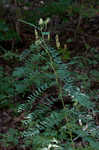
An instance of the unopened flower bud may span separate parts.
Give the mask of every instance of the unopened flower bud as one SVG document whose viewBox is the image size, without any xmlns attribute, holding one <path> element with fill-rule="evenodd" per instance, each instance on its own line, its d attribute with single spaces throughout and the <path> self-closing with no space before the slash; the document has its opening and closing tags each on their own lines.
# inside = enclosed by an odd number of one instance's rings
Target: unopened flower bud
<svg viewBox="0 0 99 150">
<path fill-rule="evenodd" d="M 59 38 L 58 33 L 55 38 L 56 40 L 56 46 L 58 50 L 60 48 L 60 45 Z"/>
<path fill-rule="evenodd" d="M 39 39 L 38 32 L 35 28 L 35 39 L 38 40 Z"/>
<path fill-rule="evenodd" d="M 47 18 L 45 21 L 46 26 L 50 21 L 50 18 Z"/>
<path fill-rule="evenodd" d="M 41 25 L 44 23 L 43 19 L 41 17 L 38 24 Z"/>
</svg>

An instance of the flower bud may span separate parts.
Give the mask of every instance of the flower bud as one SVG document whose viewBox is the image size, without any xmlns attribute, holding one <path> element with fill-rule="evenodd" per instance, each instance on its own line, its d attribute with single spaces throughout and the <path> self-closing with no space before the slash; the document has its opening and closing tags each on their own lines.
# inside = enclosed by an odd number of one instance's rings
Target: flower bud
<svg viewBox="0 0 99 150">
<path fill-rule="evenodd" d="M 56 46 L 58 50 L 60 48 L 60 45 L 59 38 L 58 33 L 55 38 L 56 40 Z"/>
<path fill-rule="evenodd" d="M 41 17 L 38 24 L 40 25 L 43 25 L 44 22 L 42 18 Z"/>
<path fill-rule="evenodd" d="M 50 21 L 50 18 L 47 18 L 45 21 L 46 26 Z"/>
<path fill-rule="evenodd" d="M 35 39 L 38 40 L 39 39 L 38 32 L 35 28 Z"/>
</svg>

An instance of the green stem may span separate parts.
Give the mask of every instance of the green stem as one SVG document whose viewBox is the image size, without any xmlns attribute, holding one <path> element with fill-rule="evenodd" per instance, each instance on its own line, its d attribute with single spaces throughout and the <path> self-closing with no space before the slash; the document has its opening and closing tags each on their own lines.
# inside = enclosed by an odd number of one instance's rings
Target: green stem
<svg viewBox="0 0 99 150">
<path fill-rule="evenodd" d="M 53 59 L 49 52 L 47 44 L 46 44 L 44 39 L 44 35 L 42 35 L 43 42 L 44 46 L 42 46 L 48 55 L 50 59 L 50 64 L 53 70 L 56 77 L 56 82 L 59 88 L 59 95 L 62 102 L 63 107 L 65 110 L 65 106 L 63 98 L 62 89 L 62 88 L 58 80 L 58 78 L 59 80 L 58 75 L 54 67 L 53 63 Z M 42 33 L 42 32 L 41 31 L 41 33 Z"/>
</svg>

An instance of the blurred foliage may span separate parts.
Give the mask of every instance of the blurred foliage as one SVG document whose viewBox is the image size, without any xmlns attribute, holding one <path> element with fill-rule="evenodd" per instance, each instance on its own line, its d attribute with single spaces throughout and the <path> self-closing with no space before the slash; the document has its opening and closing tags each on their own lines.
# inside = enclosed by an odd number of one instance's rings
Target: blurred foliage
<svg viewBox="0 0 99 150">
<path fill-rule="evenodd" d="M 10 41 L 14 39 L 19 40 L 20 39 L 18 34 L 16 33 L 18 32 L 13 31 L 15 30 L 10 29 L 8 25 L 2 20 L 0 20 L 0 41 Z"/>
</svg>

